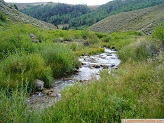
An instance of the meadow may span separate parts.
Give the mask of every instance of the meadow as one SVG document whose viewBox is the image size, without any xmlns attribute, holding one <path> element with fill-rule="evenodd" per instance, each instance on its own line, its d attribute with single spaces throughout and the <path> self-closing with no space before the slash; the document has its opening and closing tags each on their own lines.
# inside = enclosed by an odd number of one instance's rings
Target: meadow
<svg viewBox="0 0 164 123">
<path fill-rule="evenodd" d="M 164 60 L 163 43 L 164 39 L 162 38 L 164 26 L 159 25 L 154 29 L 154 33 L 150 36 L 146 36 L 139 32 L 134 31 L 120 32 L 116 32 L 109 34 L 92 32 L 88 30 L 65 30 L 44 30 L 30 25 L 17 23 L 5 22 L 1 19 L 0 24 L 0 78 L 0 122 L 5 123 L 54 123 L 60 122 L 61 123 L 80 123 L 85 122 L 89 123 L 93 122 L 98 123 L 114 123 L 121 122 L 122 118 L 164 118 L 164 79 L 163 72 Z M 59 78 L 67 74 L 70 74 L 81 65 L 78 61 L 78 56 L 84 54 L 96 54 L 102 52 L 104 46 L 116 49 L 122 62 L 118 69 L 112 69 L 110 74 L 105 70 L 101 71 L 100 80 L 90 80 L 90 82 L 81 84 L 78 82 L 73 86 L 63 89 L 60 101 L 51 106 L 40 111 L 32 110 L 29 107 L 25 102 L 31 91 L 35 91 L 34 84 L 34 80 L 37 79 L 44 81 L 47 88 L 51 86 L 54 78 Z M 30 34 L 35 35 L 38 42 L 34 42 L 30 36 Z"/>
</svg>

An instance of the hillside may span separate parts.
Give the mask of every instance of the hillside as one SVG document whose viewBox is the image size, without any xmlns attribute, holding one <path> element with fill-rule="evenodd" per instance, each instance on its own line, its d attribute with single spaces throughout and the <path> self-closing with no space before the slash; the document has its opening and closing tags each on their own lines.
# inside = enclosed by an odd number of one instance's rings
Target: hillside
<svg viewBox="0 0 164 123">
<path fill-rule="evenodd" d="M 14 8 L 9 6 L 2 0 L 0 0 L 0 11 L 4 13 L 7 17 L 8 19 L 12 21 L 24 23 L 29 24 L 35 25 L 35 26 L 43 28 L 49 28 L 56 29 L 56 27 L 54 25 L 41 21 L 38 20 L 28 16 L 20 12 Z"/>
<path fill-rule="evenodd" d="M 69 26 L 69 27 L 79 29 L 84 28 L 90 26 L 107 17 L 113 15 L 118 14 L 116 13 L 126 12 L 139 9 L 145 8 L 157 5 L 164 3 L 164 1 L 162 0 L 155 0 L 157 1 L 151 0 L 113 0 L 103 5 L 97 6 L 93 7 L 95 6 L 78 5 L 58 4 L 40 4 L 36 6 L 31 4 L 20 10 L 22 12 L 28 15 L 33 17 L 44 21 L 49 22 L 55 25 L 66 24 L 70 25 Z M 18 3 L 18 8 L 20 8 L 19 5 Z"/>
<path fill-rule="evenodd" d="M 45 2 L 38 2 L 34 3 L 7 3 L 10 5 L 16 5 L 20 11 L 21 10 L 27 8 L 31 8 L 31 7 L 39 5 L 51 4 L 55 4 L 57 3 Z"/>
<path fill-rule="evenodd" d="M 157 5 L 164 3 L 164 1 L 162 0 L 114 0 L 100 6 L 94 11 L 92 11 L 92 12 L 70 20 L 70 25 L 74 27 L 86 26 L 90 26 L 103 19 L 109 16 L 114 15 L 118 13 L 124 12 L 128 12 L 133 10 L 142 9 L 140 8 L 145 8 Z"/>
<path fill-rule="evenodd" d="M 95 24 L 88 28 L 90 29 L 90 30 L 98 32 L 111 32 L 118 31 L 135 30 L 140 30 L 147 34 L 151 33 L 154 26 L 158 24 L 158 23 L 163 21 L 164 19 L 164 4 L 156 6 L 152 7 L 151 7 L 144 9 L 137 10 L 129 12 L 127 12 L 110 16 Z"/>
<path fill-rule="evenodd" d="M 66 24 L 70 23 L 70 20 L 91 12 L 91 9 L 86 5 L 72 5 L 61 3 L 57 3 L 59 4 L 44 4 L 30 7 L 29 9 L 29 7 L 21 10 L 21 12 L 22 12 L 28 15 L 38 19 L 41 20 L 48 22 L 49 22 L 55 25 Z"/>
</svg>

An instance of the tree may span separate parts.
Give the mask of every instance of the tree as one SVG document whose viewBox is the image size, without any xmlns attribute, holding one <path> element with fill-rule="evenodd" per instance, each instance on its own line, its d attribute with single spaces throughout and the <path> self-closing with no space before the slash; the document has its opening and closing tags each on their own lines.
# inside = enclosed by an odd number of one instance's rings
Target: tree
<svg viewBox="0 0 164 123">
<path fill-rule="evenodd" d="M 14 3 L 14 8 L 18 10 L 18 8 Z"/>
</svg>

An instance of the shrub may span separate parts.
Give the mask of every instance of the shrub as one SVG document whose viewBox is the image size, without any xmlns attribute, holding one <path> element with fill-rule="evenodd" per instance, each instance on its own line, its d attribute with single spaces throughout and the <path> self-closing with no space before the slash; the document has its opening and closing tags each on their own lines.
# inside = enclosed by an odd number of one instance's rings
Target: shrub
<svg viewBox="0 0 164 123">
<path fill-rule="evenodd" d="M 73 42 L 70 44 L 70 48 L 74 51 L 76 51 L 78 46 L 77 42 Z"/>
<path fill-rule="evenodd" d="M 108 37 L 104 37 L 102 38 L 103 42 L 108 43 L 110 42 L 110 36 L 106 36 Z"/>
<path fill-rule="evenodd" d="M 125 32 L 115 32 L 110 34 L 107 38 L 108 39 L 103 40 L 107 42 L 109 41 L 110 47 L 114 47 L 116 50 L 120 50 L 120 49 L 134 41 L 136 36 L 140 36 L 140 32 L 132 31 L 129 31 Z"/>
<path fill-rule="evenodd" d="M 22 55 L 17 54 L 11 55 L 7 58 L 1 62 L 1 65 L 2 71 L 0 75 L 1 75 L 1 78 L 3 78 L 0 83 L 0 87 L 6 87 L 8 86 L 14 88 L 18 85 L 24 85 L 28 80 L 29 86 L 33 86 L 34 81 L 35 79 L 39 79 L 45 82 L 45 86 L 48 87 L 51 85 L 52 81 L 52 75 L 50 67 L 46 67 L 45 64 L 44 59 L 40 56 L 42 55 L 36 54 L 30 54 L 28 55 L 24 54 Z M 4 80 L 4 76 L 6 77 Z"/>
<path fill-rule="evenodd" d="M 139 40 L 133 43 L 123 47 L 120 51 L 118 51 L 119 56 L 122 61 L 129 61 L 127 60 L 134 61 L 140 61 L 145 60 L 150 57 L 153 56 L 158 53 L 158 51 L 155 45 L 148 41 L 146 41 L 142 39 L 140 40 L 142 41 Z"/>
<path fill-rule="evenodd" d="M 155 28 L 153 33 L 153 37 L 159 40 L 163 43 L 164 43 L 164 21 L 163 23 L 159 25 L 156 27 Z"/>
<path fill-rule="evenodd" d="M 38 52 L 40 52 L 45 61 L 47 65 L 51 67 L 53 74 L 54 77 L 58 77 L 57 78 L 62 76 L 68 73 L 71 73 L 74 69 L 74 68 L 78 67 L 78 64 L 77 60 L 74 56 L 72 52 L 69 48 L 69 47 L 66 46 L 61 44 L 49 43 L 43 43 L 39 45 L 38 46 Z"/>
<path fill-rule="evenodd" d="M 34 45 L 36 44 L 32 43 L 32 42 L 28 34 L 24 33 L 23 32 L 25 31 L 20 29 L 22 28 L 15 27 L 15 28 L 13 27 L 12 29 L 6 30 L 0 33 L 0 38 L 1 36 L 0 41 L 0 59 L 4 58 L 9 55 L 13 53 L 20 52 L 20 51 L 24 51 L 29 52 L 29 53 L 34 51 Z"/>
<path fill-rule="evenodd" d="M 90 44 L 95 44 L 99 42 L 100 40 L 95 34 L 91 33 L 90 35 L 89 33 L 87 40 L 89 43 Z"/>
<path fill-rule="evenodd" d="M 4 22 L 8 21 L 7 20 L 6 15 L 5 17 L 4 13 L 0 12 L 0 20 Z"/>
</svg>

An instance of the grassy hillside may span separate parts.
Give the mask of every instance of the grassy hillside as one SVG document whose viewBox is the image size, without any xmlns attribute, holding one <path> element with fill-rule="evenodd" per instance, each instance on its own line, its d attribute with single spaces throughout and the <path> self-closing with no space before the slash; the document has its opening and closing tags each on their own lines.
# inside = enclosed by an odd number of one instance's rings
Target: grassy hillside
<svg viewBox="0 0 164 123">
<path fill-rule="evenodd" d="M 48 4 L 54 4 L 54 5 L 58 3 L 45 2 L 37 2 L 35 3 L 7 3 L 10 5 L 16 5 L 20 11 L 21 10 L 26 8 L 30 8 L 34 6 Z"/>
<path fill-rule="evenodd" d="M 53 29 L 57 29 L 56 28 L 53 24 L 47 23 L 43 21 L 40 21 L 31 17 L 28 16 L 20 12 L 13 7 L 12 7 L 7 4 L 2 0 L 0 2 L 0 12 L 5 13 L 3 14 L 7 15 L 7 18 L 12 21 L 24 23 L 29 24 L 31 24 L 41 28 Z"/>
<path fill-rule="evenodd" d="M 162 0 L 154 0 L 156 1 L 152 0 L 114 0 L 112 1 L 111 1 L 103 5 L 99 6 L 96 10 L 91 12 L 91 13 L 86 14 L 79 17 L 71 20 L 70 23 L 70 25 L 75 27 L 86 26 L 90 26 L 103 19 L 109 16 L 114 15 L 118 13 L 126 12 L 135 10 L 149 7 L 157 5 L 164 3 L 164 1 Z"/>
<path fill-rule="evenodd" d="M 108 32 L 120 31 L 133 30 L 137 30 L 141 31 L 146 34 L 148 34 L 152 33 L 152 29 L 155 28 L 153 27 L 164 20 L 164 4 L 156 6 L 152 7 L 151 7 L 144 9 L 137 10 L 129 12 L 127 12 L 110 16 L 95 24 L 88 28 L 90 29 L 90 30 L 98 32 Z"/>
</svg>

